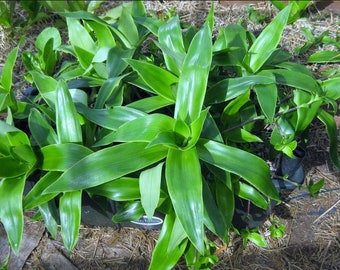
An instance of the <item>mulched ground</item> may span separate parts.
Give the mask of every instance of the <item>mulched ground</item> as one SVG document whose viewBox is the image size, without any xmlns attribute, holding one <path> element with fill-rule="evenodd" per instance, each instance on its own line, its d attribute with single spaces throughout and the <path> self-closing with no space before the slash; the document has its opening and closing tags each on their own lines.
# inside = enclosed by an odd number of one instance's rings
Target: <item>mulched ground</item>
<svg viewBox="0 0 340 270">
<path fill-rule="evenodd" d="M 333 167 L 328 157 L 328 140 L 322 124 L 316 121 L 310 129 L 311 137 L 304 161 L 304 168 L 306 175 L 305 182 L 325 178 L 325 185 L 317 198 L 311 198 L 305 190 L 296 190 L 286 198 L 285 202 L 274 210 L 274 214 L 286 227 L 286 232 L 283 238 L 273 239 L 269 237 L 271 221 L 266 221 L 261 230 L 270 245 L 265 250 L 250 243 L 247 247 L 243 247 L 241 238 L 231 234 L 231 241 L 227 246 L 216 238 L 216 244 L 218 248 L 216 252 L 220 260 L 213 269 L 300 269 L 340 269 L 340 171 Z M 100 227 L 81 226 L 79 241 L 73 253 L 68 253 L 63 246 L 60 234 L 57 239 L 52 239 L 45 230 L 42 222 L 29 220 L 32 213 L 27 212 L 25 222 L 25 232 L 22 249 L 19 257 L 11 256 L 8 269 L 143 269 L 147 269 L 154 246 L 159 232 L 155 230 L 148 231 L 134 228 Z M 306 19 L 302 19 L 286 28 L 281 45 L 292 53 L 294 48 L 304 43 L 307 39 L 301 34 L 300 27 L 309 27 L 319 34 L 328 29 L 334 37 L 340 30 L 338 15 L 332 13 L 311 8 Z M 157 14 L 168 12 L 174 5 L 181 19 L 197 25 L 201 24 L 210 6 L 210 2 L 206 1 L 164 2 L 152 1 L 146 3 L 147 9 Z M 240 19 L 245 20 L 252 31 L 259 31 L 265 26 L 253 23 L 248 20 L 246 9 L 242 6 L 222 6 L 216 3 L 216 27 L 236 22 Z M 1 30 L 0 37 L 1 63 L 10 49 L 16 45 L 16 37 L 8 38 L 5 31 Z M 27 38 L 24 49 L 31 49 L 34 38 L 43 27 L 53 25 L 53 21 L 46 20 L 32 27 L 27 34 Z M 0 261 L 4 260 L 9 251 L 4 230 L 0 225 Z M 271 7 L 268 2 L 255 2 L 252 7 L 271 16 L 275 15 L 277 11 Z M 317 73 L 327 68 L 327 65 L 311 65 L 310 68 Z M 177 265 L 176 269 L 186 269 L 184 260 Z M 103 3 L 102 10 L 109 8 L 110 3 Z M 19 76 L 21 66 L 19 64 L 17 84 L 21 84 Z M 318 47 L 313 50 L 326 49 Z"/>
</svg>

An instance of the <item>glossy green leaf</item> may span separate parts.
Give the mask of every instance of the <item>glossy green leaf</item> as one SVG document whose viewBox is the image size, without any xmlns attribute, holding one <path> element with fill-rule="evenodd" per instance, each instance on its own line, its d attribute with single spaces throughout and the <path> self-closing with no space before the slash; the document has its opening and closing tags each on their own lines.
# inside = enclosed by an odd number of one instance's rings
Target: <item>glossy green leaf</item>
<svg viewBox="0 0 340 270">
<path fill-rule="evenodd" d="M 25 197 L 24 200 L 24 208 L 25 210 L 32 209 L 38 206 L 42 205 L 51 200 L 60 193 L 56 192 L 47 194 L 42 194 L 45 189 L 47 188 L 59 178 L 61 174 L 61 172 L 48 172 L 39 179 L 39 180 L 33 187 Z"/>
<path fill-rule="evenodd" d="M 116 46 L 115 40 L 109 27 L 103 24 L 93 21 L 90 20 L 86 22 L 91 27 L 95 34 L 96 39 L 96 45 L 97 45 L 99 49 L 104 47 L 111 48 Z"/>
<path fill-rule="evenodd" d="M 163 163 L 161 163 L 156 166 L 146 170 L 142 171 L 140 175 L 140 186 L 141 202 L 147 216 L 151 220 L 157 207 L 159 200 L 160 196 L 160 192 L 162 173 Z"/>
<path fill-rule="evenodd" d="M 58 81 L 57 86 L 56 118 L 56 126 L 59 143 L 78 142 L 82 142 L 82 133 L 80 124 L 78 118 L 77 112 L 71 96 L 67 86 L 64 81 Z"/>
<path fill-rule="evenodd" d="M 210 88 L 207 92 L 205 100 L 205 104 L 210 104 L 219 103 L 230 100 L 239 96 L 248 91 L 251 86 L 262 84 L 260 85 L 265 85 L 275 83 L 274 79 L 267 76 L 253 75 L 255 76 L 247 76 L 235 78 L 231 78 L 223 80 L 217 83 Z"/>
<path fill-rule="evenodd" d="M 36 143 L 41 147 L 51 144 L 54 144 L 58 142 L 58 138 L 57 135 L 54 130 L 48 122 L 36 108 L 32 109 L 28 119 L 28 122 L 29 128 Z"/>
<path fill-rule="evenodd" d="M 204 126 L 205 121 L 207 117 L 209 111 L 210 110 L 207 109 L 203 110 L 198 118 L 191 124 L 190 128 L 191 132 L 191 136 L 188 147 L 194 146 L 200 137 L 202 131 Z"/>
<path fill-rule="evenodd" d="M 109 78 L 116 77 L 120 75 L 126 68 L 128 65 L 124 59 L 131 59 L 135 51 L 135 49 L 124 49 L 120 47 L 116 46 L 116 47 L 111 48 L 108 54 L 108 57 L 107 62 L 110 63 L 115 63 L 113 64 L 108 64 L 107 67 L 108 74 Z"/>
<path fill-rule="evenodd" d="M 57 208 L 54 201 L 50 201 L 46 203 L 44 203 L 39 205 L 39 212 L 42 216 L 44 221 L 45 226 L 53 238 L 54 239 L 58 238 L 57 237 L 58 227 L 57 217 L 58 218 Z"/>
<path fill-rule="evenodd" d="M 321 82 L 320 84 L 323 91 L 327 97 L 332 99 L 337 100 L 340 98 L 340 87 L 339 89 L 340 81 L 340 77 L 336 77 L 334 78 L 328 79 Z"/>
<path fill-rule="evenodd" d="M 229 131 L 224 134 L 228 140 L 238 143 L 253 142 L 263 142 L 261 138 L 253 134 L 242 128 L 238 128 Z"/>
<path fill-rule="evenodd" d="M 178 78 L 171 73 L 157 66 L 144 61 L 131 59 L 124 59 L 141 77 L 148 86 L 156 93 L 170 100 L 174 100 L 173 86 L 178 83 Z"/>
<path fill-rule="evenodd" d="M 259 103 L 262 110 L 262 111 L 269 121 L 271 123 L 273 122 L 276 108 L 278 92 L 277 87 L 275 84 L 262 85 L 261 84 L 255 86 L 255 90 L 257 97 Z"/>
<path fill-rule="evenodd" d="M 321 109 L 317 116 L 320 121 L 325 125 L 329 140 L 329 153 L 332 161 L 337 168 L 340 168 L 340 163 L 338 153 L 338 133 L 335 120 L 334 117 L 325 111 Z"/>
<path fill-rule="evenodd" d="M 250 184 L 267 196 L 276 200 L 279 200 L 278 193 L 270 178 L 269 167 L 262 159 L 248 152 L 216 142 L 203 139 L 200 139 L 197 144 L 197 149 L 200 159 L 210 164 L 222 169 L 240 176 L 246 180 Z M 252 163 L 252 167 L 248 165 Z"/>
<path fill-rule="evenodd" d="M 182 69 L 182 62 L 186 53 L 184 47 L 182 32 L 180 25 L 179 16 L 175 16 L 166 23 L 159 28 L 158 33 L 158 39 L 160 44 L 163 45 L 172 52 L 181 56 L 176 58 L 172 57 L 171 55 L 167 54 L 165 50 L 163 50 L 164 59 L 167 67 L 170 71 L 178 76 Z"/>
<path fill-rule="evenodd" d="M 194 244 L 198 251 L 203 253 L 204 249 L 204 207 L 202 189 L 202 180 L 201 169 L 197 153 L 196 148 L 192 148 L 185 151 L 170 149 L 166 161 L 166 180 L 169 194 L 177 216 L 190 240 Z"/>
<path fill-rule="evenodd" d="M 8 94 L 11 90 L 12 84 L 12 76 L 13 70 L 17 57 L 19 48 L 17 47 L 16 46 L 7 56 L 6 61 L 2 69 L 1 75 L 0 80 L 1 78 L 0 84 Z"/>
<path fill-rule="evenodd" d="M 146 98 L 140 99 L 131 103 L 127 104 L 127 107 L 129 107 L 148 113 L 152 112 L 164 107 L 174 104 L 174 101 L 173 101 L 157 95 L 158 96 L 154 96 Z"/>
<path fill-rule="evenodd" d="M 87 30 L 80 22 L 78 19 L 77 19 L 69 17 L 66 18 L 68 29 L 69 39 L 71 44 L 73 48 L 77 47 L 83 50 L 88 52 L 93 55 L 96 53 L 96 45 L 93 39 L 90 34 Z"/>
<path fill-rule="evenodd" d="M 277 84 L 280 84 L 289 86 L 304 90 L 308 92 L 316 93 L 320 93 L 321 90 L 319 85 L 316 80 L 312 77 L 309 76 L 302 73 L 298 74 L 294 71 L 281 69 L 278 69 L 274 70 L 267 70 L 266 73 L 268 72 L 272 72 L 275 76 Z"/>
<path fill-rule="evenodd" d="M 139 40 L 139 37 L 138 30 L 134 21 L 132 17 L 131 10 L 125 6 L 123 6 L 122 13 L 119 19 L 118 24 L 118 30 L 125 35 L 126 39 L 128 40 L 131 47 L 133 47 L 137 45 Z"/>
<path fill-rule="evenodd" d="M 320 51 L 313 54 L 308 58 L 307 62 L 310 63 L 339 63 L 340 61 L 340 55 L 339 51 Z"/>
<path fill-rule="evenodd" d="M 61 37 L 57 28 L 53 27 L 47 27 L 39 34 L 35 41 L 35 45 L 41 55 L 43 55 L 45 47 L 48 41 L 52 39 L 52 49 L 55 50 L 61 45 Z"/>
<path fill-rule="evenodd" d="M 262 195 L 255 189 L 249 185 L 240 181 L 238 181 L 234 184 L 234 188 L 235 194 L 241 198 L 248 200 L 249 200 L 255 205 L 263 209 L 267 209 L 268 207 L 268 203 Z"/>
<path fill-rule="evenodd" d="M 123 177 L 118 179 L 102 184 L 92 188 L 87 189 L 88 192 L 98 195 L 103 196 L 115 201 L 127 201 L 140 199 L 141 195 L 139 185 L 139 178 Z"/>
<path fill-rule="evenodd" d="M 150 265 L 148 270 L 160 270 L 158 269 L 167 270 L 171 270 L 175 266 L 177 262 L 183 254 L 187 244 L 182 244 L 174 248 L 169 251 L 169 244 L 171 240 L 171 237 L 174 226 L 175 219 L 176 219 L 175 215 L 171 215 L 167 214 L 165 218 L 157 243 L 153 252 Z"/>
<path fill-rule="evenodd" d="M 163 159 L 167 153 L 167 149 L 161 146 L 157 146 L 150 148 L 145 148 L 147 144 L 145 143 L 126 143 L 106 148 L 89 155 L 78 162 L 72 167 L 64 172 L 60 178 L 45 191 L 45 193 L 62 192 L 78 190 L 97 186 L 121 177 L 129 173 L 135 172 Z"/>
<path fill-rule="evenodd" d="M 140 201 L 132 201 L 134 202 L 129 202 L 125 205 L 123 209 L 119 210 L 112 218 L 113 222 L 117 223 L 121 223 L 133 221 L 137 220 L 144 214 L 144 210 L 142 206 Z"/>
<path fill-rule="evenodd" d="M 130 121 L 124 124 L 119 127 L 114 135 L 113 134 L 114 141 L 121 142 L 150 142 L 161 132 L 174 130 L 175 123 L 174 119 L 168 116 L 161 114 L 150 114 Z"/>
<path fill-rule="evenodd" d="M 175 108 L 175 118 L 180 119 L 190 124 L 196 120 L 200 115 L 204 100 L 212 57 L 212 49 L 211 32 L 207 23 L 197 34 L 196 34 L 191 43 L 183 63 L 182 72 L 179 79 Z"/>
<path fill-rule="evenodd" d="M 225 240 L 227 239 L 227 231 L 231 223 L 230 224 L 226 224 L 221 214 L 220 209 L 217 205 L 215 201 L 214 197 L 206 181 L 203 181 L 203 190 L 204 208 L 205 206 L 204 213 L 204 223 L 208 228 L 211 231 L 220 237 Z M 215 196 L 218 197 L 220 196 Z"/>
<path fill-rule="evenodd" d="M 80 160 L 94 152 L 90 150 L 90 149 L 78 144 L 68 143 L 62 144 L 52 144 L 41 148 L 41 153 L 43 160 L 42 159 L 41 169 L 48 171 L 65 171 L 71 167 Z"/>
<path fill-rule="evenodd" d="M 79 236 L 79 232 L 81 220 L 81 207 L 82 191 L 74 191 L 72 192 L 67 192 L 63 194 L 59 201 L 60 222 L 61 226 L 61 233 L 64 245 L 68 251 L 71 251 L 75 246 L 78 240 Z"/>
<path fill-rule="evenodd" d="M 278 45 L 282 35 L 282 33 L 287 23 L 291 8 L 290 4 L 277 15 L 276 15 L 269 25 L 266 26 L 266 27 L 256 39 L 250 48 L 243 62 L 247 66 L 248 66 L 252 73 L 256 73 L 263 65 L 270 56 L 272 52 L 276 49 L 277 45 Z"/>
<path fill-rule="evenodd" d="M 178 247 L 187 237 L 187 235 L 185 232 L 185 231 L 178 218 L 175 219 L 175 220 L 171 234 L 170 241 L 168 248 L 168 252 L 170 252 L 174 249 Z"/>
<path fill-rule="evenodd" d="M 244 245 L 246 245 L 247 241 L 250 241 L 257 245 L 257 246 L 262 247 L 267 247 L 268 245 L 265 239 L 262 235 L 258 233 L 253 231 L 250 231 L 247 229 L 243 231 L 242 230 L 241 235 L 244 240 Z"/>
<path fill-rule="evenodd" d="M 25 182 L 26 176 L 22 176 L 17 178 L 5 178 L 0 181 L 0 220 L 4 227 L 11 247 L 15 255 L 19 256 L 18 255 L 22 239 L 24 223 L 24 218 L 22 204 L 22 198 Z"/>
<path fill-rule="evenodd" d="M 95 104 L 94 108 L 96 109 L 100 109 L 104 108 L 105 103 L 110 99 L 111 99 L 118 95 L 120 90 L 120 86 L 121 80 L 126 76 L 119 76 L 121 77 L 116 77 L 108 79 L 104 83 L 100 88 L 98 94 Z"/>
<path fill-rule="evenodd" d="M 82 114 L 86 118 L 90 121 L 98 125 L 111 130 L 116 130 L 122 125 L 128 122 L 146 115 L 144 112 L 135 109 L 122 106 L 116 106 L 112 108 L 102 109 L 92 109 L 88 107 L 78 103 L 76 105 L 78 112 Z"/>
<path fill-rule="evenodd" d="M 1 164 L 6 164 L 6 166 L 0 166 L 0 177 L 10 177 L 10 178 L 14 177 L 18 177 L 23 175 L 27 172 L 28 172 L 30 168 L 29 165 L 24 162 L 21 162 L 14 158 L 7 156 L 3 157 L 0 157 L 0 160 Z"/>
<path fill-rule="evenodd" d="M 310 124 L 315 117 L 319 110 L 321 105 L 322 105 L 322 100 L 314 97 L 307 92 L 306 92 L 299 90 L 295 90 L 294 93 L 294 97 L 293 99 L 296 105 L 302 107 L 298 109 L 296 113 L 297 119 L 295 126 L 295 131 L 298 132 L 303 132 Z M 304 106 L 305 104 L 309 104 L 308 106 Z"/>
<path fill-rule="evenodd" d="M 31 71 L 30 73 L 32 76 L 34 82 L 41 95 L 49 106 L 49 107 L 54 108 L 55 102 L 56 104 L 56 100 L 57 92 L 56 94 L 57 85 L 57 81 L 51 77 L 47 76 L 35 71 Z"/>
</svg>

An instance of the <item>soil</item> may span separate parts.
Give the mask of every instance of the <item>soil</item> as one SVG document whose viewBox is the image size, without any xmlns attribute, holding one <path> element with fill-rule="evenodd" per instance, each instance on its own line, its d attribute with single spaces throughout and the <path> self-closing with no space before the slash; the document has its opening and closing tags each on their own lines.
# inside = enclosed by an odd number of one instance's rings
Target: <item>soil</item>
<svg viewBox="0 0 340 270">
<path fill-rule="evenodd" d="M 316 198 L 312 197 L 304 189 L 296 190 L 285 198 L 284 202 L 274 209 L 273 216 L 286 226 L 286 230 L 283 238 L 271 238 L 269 228 L 272 222 L 268 219 L 260 230 L 268 242 L 268 248 L 261 248 L 251 243 L 244 247 L 241 238 L 231 233 L 231 242 L 227 245 L 218 239 L 215 240 L 219 261 L 212 269 L 318 269 L 335 270 L 340 268 L 340 171 L 333 166 L 329 159 L 327 136 L 321 123 L 315 120 L 310 130 L 310 141 L 306 150 L 306 156 L 303 163 L 306 175 L 305 180 L 306 185 L 312 178 L 315 182 L 323 178 L 326 184 Z M 82 225 L 78 243 L 71 253 L 67 252 L 63 245 L 60 235 L 55 240 L 47 233 L 42 222 L 31 220 L 33 213 L 27 212 L 25 216 L 25 226 L 22 247 L 18 257 L 10 253 L 8 269 L 120 269 L 147 269 L 159 232 L 158 230 L 148 230 L 126 227 L 96 227 Z M 328 29 L 333 36 L 339 33 L 339 16 L 331 11 L 323 11 L 312 7 L 306 19 L 302 19 L 287 27 L 281 45 L 291 52 L 306 41 L 305 37 L 300 32 L 301 27 L 311 27 L 318 34 Z M 149 12 L 164 13 L 174 6 L 182 19 L 197 25 L 201 24 L 209 8 L 209 2 L 190 1 L 186 2 L 165 2 L 151 1 L 145 3 Z M 216 23 L 217 27 L 235 22 L 241 19 L 247 21 L 249 29 L 259 31 L 265 26 L 248 21 L 246 9 L 241 5 L 222 6 L 216 3 Z M 10 252 L 4 230 L 0 225 L 0 262 L 4 261 Z M 27 35 L 26 48 L 32 48 L 34 38 L 44 26 L 51 25 L 50 21 L 33 27 Z M 3 58 L 15 45 L 15 39 L 6 39 L 5 35 L 0 36 L 0 47 Z M 277 11 L 270 6 L 268 2 L 257 2 L 250 4 L 259 11 L 273 16 Z M 322 70 L 327 69 L 328 65 L 311 65 L 310 67 L 316 74 Z M 175 269 L 186 269 L 184 261 L 180 261 Z M 102 9 L 108 8 L 110 4 L 104 3 Z M 314 50 L 325 49 L 325 47 L 318 47 Z M 296 56 L 298 62 L 301 56 Z"/>
</svg>

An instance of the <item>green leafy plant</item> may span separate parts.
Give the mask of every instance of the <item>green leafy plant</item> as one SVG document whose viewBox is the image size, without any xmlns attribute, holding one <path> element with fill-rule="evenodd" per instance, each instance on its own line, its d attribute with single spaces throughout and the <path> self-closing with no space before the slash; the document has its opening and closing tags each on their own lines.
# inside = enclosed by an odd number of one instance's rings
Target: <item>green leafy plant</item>
<svg viewBox="0 0 340 270">
<path fill-rule="evenodd" d="M 280 10 L 284 9 L 287 5 L 292 5 L 291 12 L 288 19 L 288 23 L 291 23 L 295 21 L 301 17 L 308 7 L 312 2 L 311 0 L 307 1 L 303 0 L 299 0 L 295 1 L 295 0 L 284 1 L 270 0 L 270 1 L 276 8 Z"/>
<path fill-rule="evenodd" d="M 304 137 L 310 123 L 317 117 L 325 124 L 332 146 L 338 142 L 332 108 L 338 96 L 334 80 L 318 81 L 304 66 L 288 61 L 289 55 L 277 47 L 291 11 L 291 5 L 283 9 L 257 37 L 239 25 L 231 25 L 221 28 L 215 41 L 211 36 L 214 25 L 212 8 L 201 28 L 182 26 L 178 16 L 173 16 L 167 22 L 147 16 L 142 2 L 134 1 L 117 8 L 100 18 L 87 11 L 63 12 L 68 27 L 69 45 L 60 44 L 56 28 L 43 31 L 36 41 L 38 66 L 25 61 L 30 73 L 27 77 L 38 94 L 29 96 L 23 101 L 2 102 L 2 111 L 7 110 L 13 121 L 0 121 L 0 158 L 9 165 L 0 169 L 0 198 L 1 202 L 0 219 L 4 225 L 13 251 L 18 254 L 23 231 L 23 211 L 38 208 L 36 218 L 43 219 L 52 236 L 56 237 L 59 223 L 65 247 L 71 251 L 77 242 L 81 217 L 82 195 L 86 194 L 105 209 L 110 201 L 118 202 L 118 210 L 111 219 L 118 223 L 137 220 L 145 214 L 150 220 L 156 211 L 165 214 L 164 222 L 150 264 L 150 269 L 172 269 L 183 255 L 189 267 L 205 269 L 217 262 L 213 244 L 207 237 L 206 230 L 228 242 L 230 230 L 234 230 L 235 198 L 242 198 L 263 209 L 268 209 L 272 201 L 280 202 L 279 193 L 272 182 L 268 165 L 254 146 L 265 144 L 271 152 L 291 154 Z M 254 229 L 244 228 L 240 233 L 245 242 L 251 241 L 261 246 L 266 245 L 263 237 Z M 4 72 L 5 96 L 11 95 L 10 72 Z M 71 57 L 57 68 L 55 63 L 59 50 Z M 23 196 L 24 185 L 27 181 L 33 182 L 33 188 Z M 330 147 L 332 161 L 340 167 L 336 151 Z M 9 69 L 13 64 L 14 55 L 9 55 Z M 153 34 L 153 43 L 144 42 Z"/>
</svg>

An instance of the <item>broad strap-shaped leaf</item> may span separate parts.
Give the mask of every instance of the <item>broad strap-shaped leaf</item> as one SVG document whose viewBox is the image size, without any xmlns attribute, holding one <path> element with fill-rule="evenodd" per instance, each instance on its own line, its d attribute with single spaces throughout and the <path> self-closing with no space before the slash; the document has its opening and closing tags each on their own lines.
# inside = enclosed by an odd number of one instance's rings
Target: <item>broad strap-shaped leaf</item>
<svg viewBox="0 0 340 270">
<path fill-rule="evenodd" d="M 182 243 L 182 244 L 174 248 L 169 251 L 169 245 L 171 241 L 172 232 L 173 230 L 176 217 L 174 214 L 167 214 L 164 221 L 157 243 L 153 252 L 150 265 L 148 270 L 160 270 L 158 269 L 167 270 L 171 270 L 175 266 L 177 262 L 183 254 L 186 247 L 186 243 Z"/>
<path fill-rule="evenodd" d="M 255 86 L 255 90 L 257 97 L 259 103 L 263 113 L 266 116 L 270 123 L 272 123 L 273 122 L 276 108 L 278 92 L 276 84 L 270 84 L 264 85 L 260 84 Z"/>
<path fill-rule="evenodd" d="M 116 179 L 112 181 L 102 184 L 92 188 L 87 189 L 88 192 L 92 194 L 103 196 L 112 200 L 117 201 L 130 201 L 140 199 L 141 195 L 139 185 L 139 178 L 123 177 L 122 178 Z"/>
<path fill-rule="evenodd" d="M 167 149 L 162 146 L 157 146 L 150 148 L 145 148 L 148 143 L 125 143 L 122 144 L 106 148 L 89 155 L 78 162 L 69 169 L 65 171 L 59 179 L 45 190 L 45 193 L 64 192 L 84 189 L 100 185 L 121 177 L 127 174 L 137 171 L 155 163 L 166 157 Z"/>
<path fill-rule="evenodd" d="M 151 96 L 153 97 L 149 97 L 137 100 L 131 103 L 127 104 L 127 107 L 129 107 L 142 111 L 146 113 L 149 113 L 165 107 L 171 105 L 175 103 L 175 101 L 172 101 L 165 98 L 161 96 Z"/>
<path fill-rule="evenodd" d="M 199 252 L 204 253 L 204 207 L 202 189 L 202 180 L 201 169 L 196 149 L 194 146 L 193 148 L 184 151 L 173 149 L 169 149 L 169 151 L 166 162 L 166 180 L 169 193 L 175 211 L 178 218 L 190 240 L 195 246 Z"/>
<path fill-rule="evenodd" d="M 310 63 L 339 63 L 340 61 L 340 55 L 339 51 L 320 51 L 313 54 L 308 58 L 307 62 Z"/>
<path fill-rule="evenodd" d="M 18 255 L 22 239 L 24 223 L 24 219 L 22 203 L 22 199 L 26 176 L 21 176 L 16 178 L 5 178 L 0 181 L 0 220 L 4 227 L 11 247 L 14 253 L 14 254 Z"/>
<path fill-rule="evenodd" d="M 45 75 L 42 74 L 36 71 L 31 71 L 30 73 L 32 76 L 34 82 L 41 95 L 46 102 L 49 106 L 49 107 L 54 108 L 55 106 L 57 95 L 56 91 L 57 87 L 57 81 L 53 78 L 49 76 Z"/>
<path fill-rule="evenodd" d="M 159 201 L 160 195 L 161 182 L 162 174 L 163 163 L 161 163 L 156 166 L 141 172 L 139 180 L 140 180 L 140 186 L 141 202 L 147 216 L 151 220 L 157 207 Z"/>
<path fill-rule="evenodd" d="M 249 200 L 255 205 L 263 209 L 267 209 L 268 207 L 268 203 L 262 195 L 255 189 L 251 186 L 247 184 L 240 181 L 237 181 L 234 185 L 234 190 L 235 194 L 241 198 L 248 200 Z"/>
<path fill-rule="evenodd" d="M 182 62 L 186 54 L 183 41 L 182 31 L 180 25 L 179 16 L 175 16 L 166 23 L 159 28 L 158 33 L 158 39 L 160 44 L 164 46 L 175 54 L 178 54 L 180 57 L 175 58 L 168 54 L 163 50 L 164 59 L 168 70 L 169 70 L 178 76 L 182 70 Z"/>
<path fill-rule="evenodd" d="M 333 116 L 323 110 L 321 110 L 318 114 L 317 116 L 320 121 L 325 125 L 327 132 L 329 140 L 329 151 L 331 159 L 334 164 L 337 168 L 340 168 L 340 163 L 338 153 L 338 133 L 335 120 Z"/>
<path fill-rule="evenodd" d="M 126 222 L 135 221 L 142 217 L 144 214 L 144 210 L 140 201 L 133 201 L 131 202 L 127 202 L 122 209 L 121 209 L 112 217 L 112 221 L 116 223 L 122 223 Z"/>
<path fill-rule="evenodd" d="M 209 25 L 206 23 L 202 29 L 197 33 L 191 42 L 186 56 L 183 63 L 182 72 L 179 79 L 175 108 L 175 118 L 183 120 L 189 124 L 195 121 L 200 115 L 202 108 L 206 91 L 207 84 L 212 58 L 212 50 L 211 31 Z"/>
<path fill-rule="evenodd" d="M 12 84 L 12 76 L 13 70 L 17 57 L 19 48 L 17 47 L 16 46 L 7 56 L 7 58 L 5 64 L 2 69 L 0 85 L 5 89 L 8 94 L 11 90 Z"/>
<path fill-rule="evenodd" d="M 111 48 L 108 54 L 107 62 L 110 63 L 116 63 L 113 65 L 111 64 L 107 65 L 108 78 L 112 78 L 117 77 L 125 70 L 128 65 L 124 59 L 131 59 L 135 51 L 135 49 L 126 49 L 116 46 L 112 48 Z"/>
<path fill-rule="evenodd" d="M 143 80 L 153 91 L 159 95 L 163 96 L 163 97 L 173 101 L 175 99 L 173 89 L 174 85 L 178 83 L 178 78 L 174 75 L 166 70 L 148 62 L 140 60 L 129 59 L 125 59 L 126 62 L 140 75 Z"/>
<path fill-rule="evenodd" d="M 229 78 L 221 81 L 212 86 L 207 92 L 205 100 L 206 105 L 210 104 L 219 103 L 230 100 L 239 96 L 248 91 L 250 87 L 252 87 L 259 84 L 263 85 L 275 83 L 275 79 L 268 77 L 269 76 L 251 75 L 253 76 L 248 76 L 233 78 Z"/>
<path fill-rule="evenodd" d="M 42 159 L 41 169 L 48 171 L 65 171 L 71 167 L 80 160 L 94 152 L 90 150 L 90 149 L 78 144 L 70 143 L 63 144 L 52 144 L 41 148 L 41 152 L 43 160 Z"/>
<path fill-rule="evenodd" d="M 119 127 L 116 132 L 113 136 L 115 141 L 120 142 L 150 142 L 161 132 L 169 131 L 173 131 L 175 124 L 175 120 L 171 117 L 161 114 L 151 114 L 136 119 L 128 122 Z"/>
<path fill-rule="evenodd" d="M 68 31 L 70 42 L 73 48 L 78 47 L 85 51 L 86 51 L 90 54 L 94 55 L 96 52 L 96 46 L 95 42 L 86 28 L 82 25 L 78 19 L 67 17 L 66 19 L 68 27 Z"/>
<path fill-rule="evenodd" d="M 50 234 L 55 239 L 57 238 L 58 226 L 58 215 L 57 208 L 55 204 L 55 201 L 52 200 L 45 203 L 40 204 L 39 207 L 39 212 L 43 218 L 45 226 Z"/>
<path fill-rule="evenodd" d="M 58 192 L 54 192 L 47 194 L 42 194 L 44 190 L 50 186 L 52 184 L 60 177 L 62 173 L 60 172 L 56 172 L 52 171 L 47 173 L 39 179 L 39 180 L 33 187 L 25 197 L 24 200 L 24 209 L 26 210 L 35 208 L 48 202 L 58 195 L 60 193 Z"/>
<path fill-rule="evenodd" d="M 75 246 L 78 240 L 79 236 L 79 232 L 81 220 L 81 207 L 82 191 L 75 191 L 69 192 L 64 193 L 60 199 L 59 203 L 59 207 L 61 228 L 61 233 L 64 245 L 68 251 L 71 251 Z"/>
<path fill-rule="evenodd" d="M 70 93 L 68 88 L 65 82 L 61 80 L 62 81 L 58 81 L 56 91 L 57 91 L 56 114 L 56 126 L 59 143 L 82 142 L 82 133 L 80 123 L 78 119 L 78 115 Z"/>
<path fill-rule="evenodd" d="M 334 78 L 328 79 L 321 82 L 320 84 L 323 91 L 327 97 L 332 99 L 337 100 L 340 98 L 340 87 L 339 89 L 340 81 L 340 77 L 336 77 Z"/>
<path fill-rule="evenodd" d="M 220 237 L 225 240 L 228 238 L 227 233 L 229 226 L 230 228 L 231 222 L 230 224 L 226 224 L 221 214 L 220 210 L 217 206 L 213 195 L 206 181 L 203 181 L 203 186 L 204 210 L 204 223 L 208 228 L 211 231 Z M 227 199 L 231 199 L 233 200 L 233 194 L 232 194 Z M 223 194 L 222 197 L 228 197 L 228 194 Z M 229 205 L 231 211 L 233 205 Z M 230 211 L 225 211 L 228 212 Z"/>
<path fill-rule="evenodd" d="M 268 74 L 268 72 L 272 72 L 274 74 L 275 78 L 277 84 L 285 85 L 304 90 L 308 92 L 319 94 L 322 95 L 320 86 L 316 80 L 314 78 L 303 73 L 297 73 L 296 71 L 281 69 L 276 69 L 274 70 L 266 70 L 264 74 Z M 263 72 L 259 72 L 260 75 Z"/>
<path fill-rule="evenodd" d="M 260 158 L 248 152 L 216 142 L 203 139 L 200 139 L 196 145 L 199 156 L 200 159 L 210 164 L 222 169 L 240 176 L 261 192 L 272 199 L 279 200 L 278 192 L 270 178 L 269 166 Z"/>
<path fill-rule="evenodd" d="M 263 65 L 270 56 L 271 54 L 276 48 L 279 43 L 283 31 L 287 23 L 291 9 L 291 5 L 286 7 L 286 8 L 279 12 L 271 22 L 261 33 L 256 39 L 250 48 L 243 62 L 249 68 L 252 73 L 256 73 Z"/>
<path fill-rule="evenodd" d="M 82 114 L 86 118 L 90 121 L 102 127 L 112 130 L 116 130 L 122 125 L 134 119 L 142 117 L 146 115 L 144 112 L 131 108 L 124 106 L 116 106 L 112 108 L 100 109 L 92 109 L 82 104 L 78 103 L 76 105 L 78 112 Z"/>
<path fill-rule="evenodd" d="M 106 102 L 110 99 L 112 99 L 118 96 L 121 89 L 120 86 L 121 80 L 127 75 L 125 75 L 118 77 L 110 78 L 104 82 L 104 83 L 101 87 L 98 93 L 98 96 L 96 100 L 94 108 L 96 109 L 100 109 L 104 108 Z"/>
<path fill-rule="evenodd" d="M 33 108 L 30 114 L 28 119 L 28 123 L 30 130 L 31 133 L 36 143 L 41 147 L 52 144 L 58 143 L 58 137 L 55 131 L 42 114 L 37 109 Z"/>
</svg>

